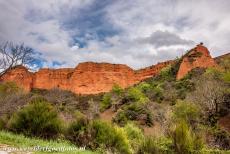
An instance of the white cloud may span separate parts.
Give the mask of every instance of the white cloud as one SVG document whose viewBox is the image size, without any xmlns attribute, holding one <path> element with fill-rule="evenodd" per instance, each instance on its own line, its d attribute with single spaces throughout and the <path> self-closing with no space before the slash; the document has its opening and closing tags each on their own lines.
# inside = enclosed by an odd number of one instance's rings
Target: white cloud
<svg viewBox="0 0 230 154">
<path fill-rule="evenodd" d="M 148 1 L 138 0 L 129 0 L 125 1 L 121 0 L 112 1 L 107 5 L 104 6 L 103 11 L 106 20 L 102 21 L 108 23 L 120 31 L 114 35 L 105 35 L 103 39 L 94 36 L 90 33 L 86 33 L 83 38 L 79 37 L 85 43 L 83 47 L 79 43 L 74 41 L 73 34 L 77 34 L 89 27 L 78 27 L 70 28 L 63 25 L 65 21 L 72 21 L 78 26 L 77 16 L 84 18 L 81 13 L 82 9 L 89 7 L 94 5 L 95 0 L 59 0 L 58 2 L 55 0 L 20 0 L 22 1 L 14 0 L 0 0 L 0 41 L 24 42 L 42 53 L 42 57 L 46 60 L 45 66 L 52 67 L 52 62 L 56 61 L 63 63 L 62 67 L 75 67 L 79 62 L 88 61 L 95 61 L 99 62 L 103 61 L 115 63 L 124 63 L 136 68 L 147 66 L 162 61 L 175 58 L 194 45 L 193 41 L 197 43 L 201 41 L 205 43 L 214 56 L 220 55 L 230 50 L 230 28 L 230 8 L 229 10 L 230 2 L 225 0 L 196 0 L 192 1 L 176 0 L 168 0 L 162 1 L 152 0 Z M 85 22 L 89 22 L 87 17 Z M 94 25 L 96 27 L 101 25 Z"/>
</svg>

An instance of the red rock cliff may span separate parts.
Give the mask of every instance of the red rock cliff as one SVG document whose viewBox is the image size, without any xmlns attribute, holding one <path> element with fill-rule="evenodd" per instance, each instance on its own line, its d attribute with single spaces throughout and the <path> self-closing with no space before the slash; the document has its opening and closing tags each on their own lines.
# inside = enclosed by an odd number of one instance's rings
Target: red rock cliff
<svg viewBox="0 0 230 154">
<path fill-rule="evenodd" d="M 53 69 L 41 69 L 37 72 L 33 73 L 29 72 L 25 67 L 21 66 L 16 67 L 3 75 L 0 79 L 0 81 L 14 81 L 21 87 L 28 91 L 34 88 L 41 89 L 46 89 L 59 88 L 64 90 L 68 90 L 78 94 L 95 94 L 103 92 L 107 92 L 111 90 L 114 84 L 117 84 L 124 88 L 128 87 L 153 76 L 158 75 L 162 68 L 163 68 L 175 62 L 173 61 L 166 61 L 168 62 L 159 63 L 155 65 L 142 69 L 138 70 L 134 70 L 126 65 L 119 64 L 99 63 L 89 62 L 81 63 L 75 68 Z M 183 78 L 188 72 L 194 68 L 199 67 L 211 67 L 216 65 L 215 61 L 211 57 L 207 48 L 201 45 L 199 45 L 182 57 L 182 61 L 180 65 L 179 70 L 177 74 L 177 79 Z"/>
<path fill-rule="evenodd" d="M 178 73 L 176 78 L 179 79 L 183 78 L 187 73 L 193 69 L 198 67 L 203 68 L 212 67 L 216 66 L 216 64 L 213 58 L 211 57 L 209 52 L 207 48 L 200 44 L 198 45 L 187 53 L 187 54 L 182 57 L 182 61 L 180 65 Z"/>
<path fill-rule="evenodd" d="M 140 81 L 144 80 L 144 79 L 152 77 L 158 74 L 159 74 L 159 73 L 161 70 L 163 68 L 174 63 L 174 61 L 173 60 L 169 60 L 171 61 L 162 62 L 155 65 L 153 65 L 149 67 L 147 67 L 143 69 L 137 70 L 136 73 L 137 80 Z"/>
<path fill-rule="evenodd" d="M 0 81 L 12 81 L 16 83 L 19 87 L 22 87 L 25 91 L 29 92 L 31 89 L 33 85 L 32 86 L 33 80 L 33 73 L 29 72 L 28 69 L 23 66 L 18 66 L 4 74 L 0 79 Z"/>
<path fill-rule="evenodd" d="M 133 85 L 145 79 L 153 76 L 159 73 L 162 68 L 170 64 L 171 62 L 160 63 L 147 68 L 135 71 L 126 65 L 118 64 L 100 63 L 88 62 L 80 63 L 76 68 L 52 69 L 44 68 L 46 69 L 41 69 L 37 72 L 33 73 L 29 72 L 26 68 L 22 66 L 14 68 L 13 70 L 9 71 L 1 77 L 1 81 L 15 81 L 19 86 L 23 88 L 27 91 L 29 91 L 34 88 L 39 89 L 47 89 L 58 88 L 71 91 L 75 93 L 82 94 L 95 94 L 103 92 L 107 92 L 111 90 L 114 84 L 118 84 L 123 88 Z"/>
</svg>

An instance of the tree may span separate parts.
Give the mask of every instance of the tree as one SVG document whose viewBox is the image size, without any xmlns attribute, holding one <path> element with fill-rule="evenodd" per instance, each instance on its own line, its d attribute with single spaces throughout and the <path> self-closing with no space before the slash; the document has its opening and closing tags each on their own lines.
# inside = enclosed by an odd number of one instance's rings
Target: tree
<svg viewBox="0 0 230 154">
<path fill-rule="evenodd" d="M 215 74 L 209 73 L 204 73 L 196 82 L 196 90 L 188 96 L 188 99 L 195 103 L 198 103 L 208 115 L 208 116 L 215 115 L 219 112 L 220 107 L 223 102 L 224 98 L 225 90 L 226 92 L 225 86 L 216 76 Z"/>
<path fill-rule="evenodd" d="M 7 42 L 2 45 L 0 45 L 0 76 L 4 74 L 4 73 L 18 65 L 22 65 L 27 66 L 34 62 L 35 58 L 34 57 L 34 50 L 31 48 L 24 45 L 23 43 L 19 45 L 15 44 L 14 44 L 11 42 Z"/>
</svg>

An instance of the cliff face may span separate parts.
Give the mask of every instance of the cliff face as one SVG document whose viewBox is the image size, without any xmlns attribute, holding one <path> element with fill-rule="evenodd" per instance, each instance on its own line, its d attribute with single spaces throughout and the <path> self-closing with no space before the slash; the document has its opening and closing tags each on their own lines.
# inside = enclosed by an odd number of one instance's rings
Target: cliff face
<svg viewBox="0 0 230 154">
<path fill-rule="evenodd" d="M 68 90 L 78 94 L 95 94 L 103 92 L 107 92 L 111 90 L 115 83 L 124 88 L 125 88 L 135 84 L 145 79 L 153 76 L 159 73 L 162 68 L 170 64 L 171 62 L 160 63 L 147 68 L 136 71 L 125 65 L 119 64 L 99 63 L 87 62 L 84 63 L 80 63 L 76 68 L 54 69 L 41 69 L 37 72 L 33 73 L 29 72 L 25 67 L 21 66 L 17 67 L 3 75 L 0 80 L 3 81 L 13 81 L 21 87 L 27 91 L 29 91 L 34 88 L 39 89 L 46 89 L 59 88 L 64 90 Z"/>
<path fill-rule="evenodd" d="M 212 67 L 216 66 L 216 64 L 213 58 L 211 57 L 209 52 L 207 48 L 202 45 L 197 45 L 196 47 L 189 51 L 186 55 L 182 57 L 182 61 L 180 65 L 178 73 L 176 78 L 179 79 L 183 78 L 187 73 L 193 69 L 198 67 L 203 68 Z"/>
<path fill-rule="evenodd" d="M 0 79 L 0 81 L 13 81 L 21 87 L 28 91 L 34 88 L 39 89 L 46 89 L 59 88 L 64 90 L 68 90 L 78 94 L 95 94 L 103 92 L 107 92 L 111 90 L 114 85 L 117 84 L 124 88 L 128 87 L 158 74 L 162 68 L 174 63 L 174 61 L 166 61 L 168 62 L 159 63 L 143 69 L 138 70 L 134 70 L 129 67 L 125 65 L 120 64 L 98 63 L 90 62 L 80 63 L 76 68 L 54 69 L 41 69 L 37 72 L 33 73 L 29 72 L 25 67 L 21 66 L 16 67 L 3 75 Z M 177 79 L 183 78 L 188 72 L 194 68 L 199 67 L 212 67 L 216 65 L 215 61 L 211 57 L 207 48 L 201 45 L 199 45 L 186 54 L 186 55 L 182 57 L 182 61 L 180 65 L 179 70 L 177 74 Z"/>
<path fill-rule="evenodd" d="M 116 64 L 102 63 L 97 63 L 88 62 L 84 63 L 80 63 L 75 69 L 71 77 L 70 81 L 72 85 L 71 86 L 71 91 L 72 91 L 76 93 L 89 94 L 93 94 L 103 92 L 107 92 L 111 90 L 114 84 L 118 84 L 119 85 L 123 88 L 125 88 L 131 85 L 133 85 L 136 81 L 135 79 L 134 72 L 132 69 L 125 65 Z"/>
<path fill-rule="evenodd" d="M 18 86 L 22 87 L 25 91 L 29 92 L 31 89 L 33 85 L 32 86 L 33 80 L 33 73 L 29 72 L 28 69 L 22 66 L 18 66 L 16 67 L 12 70 L 9 71 L 3 75 L 0 79 L 0 81 L 11 81 L 15 82 Z"/>
<path fill-rule="evenodd" d="M 153 77 L 154 76 L 158 74 L 159 74 L 159 73 L 161 70 L 163 68 L 174 63 L 175 62 L 171 60 L 169 61 L 168 61 L 156 64 L 157 65 L 153 65 L 149 67 L 147 67 L 143 69 L 137 70 L 136 73 L 136 77 L 138 81 L 141 81 L 147 78 Z"/>
</svg>

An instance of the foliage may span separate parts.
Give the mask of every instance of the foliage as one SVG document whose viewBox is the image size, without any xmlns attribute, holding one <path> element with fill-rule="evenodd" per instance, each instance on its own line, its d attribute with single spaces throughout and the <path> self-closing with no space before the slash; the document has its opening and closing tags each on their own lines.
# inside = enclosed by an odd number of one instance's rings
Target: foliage
<svg viewBox="0 0 230 154">
<path fill-rule="evenodd" d="M 161 68 L 160 75 L 161 79 L 166 80 L 174 80 L 175 78 L 173 72 L 173 68 L 172 67 L 174 66 L 170 65 L 166 67 L 165 66 L 162 70 Z"/>
<path fill-rule="evenodd" d="M 115 84 L 112 88 L 112 92 L 119 96 L 124 92 L 122 88 L 117 84 Z"/>
<path fill-rule="evenodd" d="M 197 104 L 197 105 L 201 106 L 203 113 L 203 117 L 207 120 L 204 122 L 210 122 L 208 123 L 215 126 L 216 120 L 213 121 L 213 117 L 214 117 L 218 116 L 221 107 L 224 102 L 226 90 L 226 86 L 220 79 L 219 72 L 216 72 L 216 70 L 210 69 L 208 70 L 207 70 L 205 74 L 202 75 L 198 78 L 197 79 L 195 83 L 196 87 L 196 90 L 189 94 L 187 98 L 186 99 Z"/>
<path fill-rule="evenodd" d="M 94 132 L 93 136 L 94 142 L 97 146 L 98 147 L 106 147 L 112 150 L 112 151 L 116 151 L 116 150 L 120 153 L 128 154 L 131 153 L 131 148 L 129 142 L 129 141 L 125 132 L 123 129 L 116 126 L 114 126 L 108 123 L 97 120 L 95 121 L 93 121 L 92 128 Z"/>
<path fill-rule="evenodd" d="M 190 124 L 192 124 L 197 121 L 200 116 L 200 114 L 199 107 L 196 105 L 188 102 L 182 101 L 178 101 L 174 107 L 173 114 L 173 116 L 174 120 L 179 121 L 184 120 Z"/>
<path fill-rule="evenodd" d="M 35 145 L 41 147 L 57 148 L 64 147 L 67 149 L 78 149 L 78 147 L 77 147 L 69 142 L 69 141 L 64 140 L 60 140 L 56 141 L 50 140 L 50 141 L 38 139 L 25 137 L 24 135 L 19 135 L 4 131 L 0 131 L 0 143 L 9 145 L 10 146 L 18 147 L 23 148 L 34 148 Z M 72 150 L 74 151 L 64 151 L 59 153 L 65 154 L 75 154 L 76 152 L 80 154 L 90 154 L 94 153 L 87 150 L 82 151 L 78 151 Z M 44 154 L 48 152 L 46 152 L 38 151 L 34 153 Z M 58 153 L 58 152 L 52 150 L 48 153 Z"/>
<path fill-rule="evenodd" d="M 172 144 L 172 141 L 170 139 L 164 138 L 155 138 L 151 136 L 147 137 L 142 141 L 142 143 L 139 148 L 138 153 L 141 154 L 156 154 L 154 153 L 158 154 L 169 153 L 173 153 L 172 149 L 171 151 Z"/>
<path fill-rule="evenodd" d="M 76 119 L 73 123 L 71 123 L 69 127 L 66 135 L 69 140 L 77 145 L 82 146 L 86 146 L 92 149 L 102 148 L 104 150 L 112 150 L 113 152 L 126 153 L 131 153 L 131 147 L 127 136 L 123 128 L 118 127 L 109 123 L 98 120 L 91 121 L 91 122 L 84 118 L 78 118 L 80 119 Z"/>
<path fill-rule="evenodd" d="M 10 120 L 9 124 L 10 130 L 11 130 L 18 133 L 22 133 L 28 136 L 33 136 L 45 138 L 53 138 L 57 137 L 62 130 L 61 120 L 59 119 L 58 114 L 54 108 L 47 102 L 43 100 L 38 100 L 33 101 L 28 105 L 13 115 Z"/>
<path fill-rule="evenodd" d="M 137 87 L 140 91 L 141 89 L 141 92 L 145 93 L 151 89 L 151 85 L 145 82 L 141 82 Z"/>
<path fill-rule="evenodd" d="M 68 139 L 75 144 L 79 146 L 86 146 L 90 147 L 92 146 L 91 142 L 92 140 L 91 135 L 90 124 L 88 120 L 86 117 L 78 112 L 77 112 L 75 121 L 72 122 L 69 126 L 67 130 L 66 137 Z"/>
<path fill-rule="evenodd" d="M 114 122 L 122 126 L 123 126 L 128 123 L 129 120 L 127 116 L 126 117 L 126 112 L 123 110 L 118 110 L 118 112 L 114 118 L 113 117 L 113 122 Z"/>
<path fill-rule="evenodd" d="M 224 72 L 222 75 L 222 78 L 226 83 L 230 83 L 230 71 L 226 71 L 228 72 Z"/>
<path fill-rule="evenodd" d="M 141 103 L 137 102 L 131 104 L 130 105 L 124 106 L 124 109 L 119 111 L 116 116 L 113 120 L 120 125 L 124 126 L 129 120 L 133 120 L 145 122 L 143 123 L 149 126 L 151 126 L 153 123 L 152 115 L 150 111 L 146 108 L 146 106 Z"/>
<path fill-rule="evenodd" d="M 190 91 L 194 90 L 195 86 L 193 82 L 194 81 L 190 81 L 192 80 L 187 76 L 188 77 L 185 77 L 182 79 L 175 82 L 175 87 L 177 91 L 177 94 L 178 98 L 184 99 L 186 97 L 186 93 L 188 92 L 192 92 Z"/>
<path fill-rule="evenodd" d="M 203 145 L 202 139 L 197 135 L 194 134 L 185 121 L 181 121 L 181 122 L 176 124 L 176 128 L 174 130 L 172 135 L 173 139 L 174 149 L 175 147 L 175 152 L 179 154 L 189 154 L 195 152 L 197 152 L 202 149 Z"/>
<path fill-rule="evenodd" d="M 111 94 L 108 93 L 104 95 L 101 101 L 100 106 L 100 110 L 103 111 L 111 107 L 112 103 Z"/>
<path fill-rule="evenodd" d="M 221 129 L 222 128 L 217 127 L 213 127 L 211 130 L 211 134 L 214 136 L 215 144 L 218 145 L 219 148 L 225 150 L 229 150 L 230 148 L 230 133 Z"/>
<path fill-rule="evenodd" d="M 11 95 L 19 92 L 22 90 L 15 84 L 17 83 L 11 82 L 3 82 L 5 83 L 1 83 L 0 86 L 0 97 L 3 98 L 7 96 L 7 95 Z"/>
<path fill-rule="evenodd" d="M 128 98 L 133 101 L 136 102 L 138 102 L 145 103 L 149 101 L 148 97 L 146 97 L 144 93 L 139 89 L 135 87 L 133 87 L 129 89 L 128 92 Z"/>
<path fill-rule="evenodd" d="M 137 151 L 141 143 L 144 138 L 144 135 L 142 131 L 138 126 L 133 123 L 129 123 L 125 125 L 124 129 L 127 135 L 132 147 L 135 151 Z"/>
<path fill-rule="evenodd" d="M 163 93 L 164 92 L 163 88 L 159 87 L 161 86 L 157 86 L 153 88 L 153 93 L 156 101 L 160 103 L 164 98 Z"/>
</svg>

